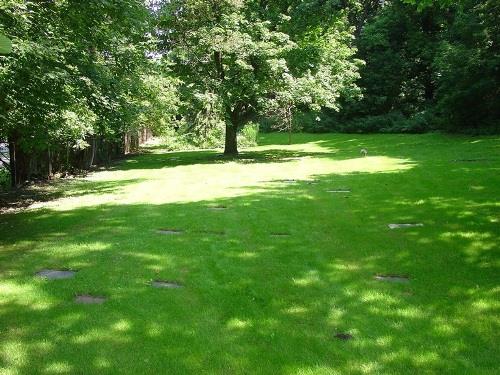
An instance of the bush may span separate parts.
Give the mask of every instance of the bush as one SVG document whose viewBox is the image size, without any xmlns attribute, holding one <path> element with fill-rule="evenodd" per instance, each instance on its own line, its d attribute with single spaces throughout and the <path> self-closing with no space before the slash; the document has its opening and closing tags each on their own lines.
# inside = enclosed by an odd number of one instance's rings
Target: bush
<svg viewBox="0 0 500 375">
<path fill-rule="evenodd" d="M 434 130 L 436 121 L 432 114 L 424 111 L 417 114 L 411 117 L 405 117 L 401 112 L 392 112 L 384 115 L 368 116 L 348 121 L 344 123 L 339 123 L 336 129 L 337 131 L 351 133 L 423 133 L 429 131 Z"/>
<path fill-rule="evenodd" d="M 322 113 L 316 112 L 298 112 L 294 117 L 294 123 L 298 124 L 301 129 L 306 132 L 313 133 L 324 133 L 334 131 L 336 127 L 335 123 L 331 117 L 323 115 Z"/>
<path fill-rule="evenodd" d="M 210 128 L 202 128 L 202 131 L 189 131 L 187 124 L 177 130 L 171 129 L 162 133 L 162 140 L 168 150 L 174 151 L 179 150 L 190 150 L 202 148 L 223 148 L 225 141 L 225 125 L 221 122 Z M 245 147 L 256 146 L 259 130 L 259 124 L 254 122 L 249 122 L 239 131 L 238 138 L 238 146 Z"/>
<path fill-rule="evenodd" d="M 422 111 L 410 117 L 406 117 L 403 113 L 396 111 L 381 115 L 375 115 L 346 119 L 340 114 L 336 112 L 332 113 L 327 111 L 322 112 L 300 112 L 295 115 L 294 120 L 302 128 L 304 132 L 313 133 L 338 132 L 345 133 L 422 133 L 441 128 L 439 120 L 432 111 Z M 261 119 L 260 123 L 262 132 L 267 132 L 272 131 L 272 120 L 268 119 Z"/>
<path fill-rule="evenodd" d="M 161 136 L 162 141 L 161 143 L 170 151 L 188 150 L 196 148 L 190 140 L 190 134 L 179 133 L 173 129 L 169 129 L 168 131 L 164 131 Z"/>
<path fill-rule="evenodd" d="M 0 167 L 0 190 L 7 190 L 10 186 L 10 173 L 7 169 Z"/>
<path fill-rule="evenodd" d="M 249 122 L 243 128 L 240 133 L 238 139 L 238 145 L 244 147 L 248 147 L 257 145 L 257 140 L 259 132 L 259 124 L 255 122 Z"/>
</svg>

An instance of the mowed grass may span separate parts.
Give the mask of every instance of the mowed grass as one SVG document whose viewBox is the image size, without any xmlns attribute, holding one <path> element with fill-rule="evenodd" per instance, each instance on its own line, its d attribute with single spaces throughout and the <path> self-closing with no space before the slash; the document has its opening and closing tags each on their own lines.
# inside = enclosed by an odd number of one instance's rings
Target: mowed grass
<svg viewBox="0 0 500 375">
<path fill-rule="evenodd" d="M 77 182 L 60 184 L 60 199 L 36 205 L 29 211 L 0 215 L 0 374 L 164 374 L 413 374 L 417 373 L 492 374 L 499 373 L 500 291 L 500 139 L 496 137 L 453 137 L 442 135 L 294 135 L 294 145 L 286 146 L 286 134 L 262 135 L 259 147 L 243 151 L 238 159 L 219 158 L 217 151 L 181 152 L 169 153 L 158 146 Z M 79 270 L 72 280 L 44 280 L 33 275 L 46 267 Z M 74 304 L 77 293 L 108 297 L 103 305 Z M 409 283 L 391 283 L 373 279 L 376 274 L 408 275 Z M 151 280 L 178 281 L 184 288 L 152 289 Z M 424 223 L 423 227 L 389 230 L 389 223 Z M 163 235 L 156 232 L 159 228 L 184 230 L 181 234 Z M 353 338 L 344 342 L 334 336 L 338 333 L 350 333 Z M 360 148 L 368 149 L 367 158 L 360 158 Z M 338 189 L 349 189 L 352 193 L 329 193 Z M 222 204 L 226 210 L 207 209 Z"/>
</svg>

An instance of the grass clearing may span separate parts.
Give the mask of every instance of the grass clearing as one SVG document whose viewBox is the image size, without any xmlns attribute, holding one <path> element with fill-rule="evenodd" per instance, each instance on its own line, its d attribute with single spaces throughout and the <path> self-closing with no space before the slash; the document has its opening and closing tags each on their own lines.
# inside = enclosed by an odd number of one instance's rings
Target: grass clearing
<svg viewBox="0 0 500 375">
<path fill-rule="evenodd" d="M 498 372 L 499 340 L 500 139 L 496 137 L 467 138 L 438 135 L 294 135 L 294 145 L 286 145 L 287 135 L 273 134 L 261 136 L 261 146 L 246 150 L 236 159 L 223 158 L 215 151 L 167 152 L 158 146 L 79 181 L 59 185 L 58 199 L 33 205 L 31 210 L 0 215 L 0 374 L 65 373 L 160 373 L 265 374 L 492 373 Z M 77 270 L 72 279 L 50 280 L 34 277 L 42 269 Z M 404 275 L 410 281 L 398 284 L 375 279 L 375 275 Z M 103 303 L 92 305 L 74 303 L 77 295 L 102 297 Z M 152 288 L 151 283 L 160 279 L 183 288 Z M 418 227 L 388 229 L 389 223 L 424 223 Z M 163 235 L 158 230 L 180 230 L 179 235 Z M 368 149 L 368 157 L 360 157 L 360 148 Z M 332 195 L 329 190 L 350 190 Z"/>
</svg>

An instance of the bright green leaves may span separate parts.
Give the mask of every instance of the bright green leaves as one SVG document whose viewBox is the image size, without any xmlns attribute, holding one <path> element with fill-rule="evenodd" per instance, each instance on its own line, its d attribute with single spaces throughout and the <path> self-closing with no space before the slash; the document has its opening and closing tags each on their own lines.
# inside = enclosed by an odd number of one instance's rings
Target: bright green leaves
<svg viewBox="0 0 500 375">
<path fill-rule="evenodd" d="M 459 3 L 461 1 L 451 0 L 404 0 L 405 4 L 406 3 L 417 5 L 417 6 L 419 10 L 422 10 L 426 8 L 435 6 L 438 7 L 444 7 L 452 5 L 455 3 Z"/>
<path fill-rule="evenodd" d="M 12 44 L 11 40 L 4 35 L 0 33 L 0 55 L 4 55 L 9 54 L 12 52 Z"/>
<path fill-rule="evenodd" d="M 8 30 L 15 43 L 15 49 L 10 56 L 0 56 L 0 143 L 14 137 L 18 139 L 24 153 L 35 159 L 47 160 L 45 153 L 50 145 L 51 156 L 61 151 L 65 160 L 67 149 L 82 149 L 89 145 L 91 137 L 98 137 L 113 145 L 122 142 L 124 133 L 147 127 L 159 132 L 172 124 L 176 108 L 176 80 L 170 79 L 168 69 L 158 59 L 148 58 L 155 53 L 154 16 L 142 0 L 49 1 L 0 0 L 0 31 Z M 0 33 L 0 54 L 11 52 L 11 42 Z"/>
</svg>

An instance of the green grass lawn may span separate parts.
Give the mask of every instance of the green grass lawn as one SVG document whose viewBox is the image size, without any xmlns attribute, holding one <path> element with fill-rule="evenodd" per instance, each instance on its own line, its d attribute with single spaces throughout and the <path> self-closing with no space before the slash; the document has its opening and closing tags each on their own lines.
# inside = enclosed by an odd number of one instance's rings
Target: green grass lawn
<svg viewBox="0 0 500 375">
<path fill-rule="evenodd" d="M 56 184 L 58 198 L 25 211 L 0 215 L 0 374 L 161 374 L 414 374 L 418 373 L 489 374 L 499 373 L 500 343 L 500 138 L 492 137 L 473 138 L 438 135 L 294 135 L 294 145 L 286 145 L 287 135 L 262 135 L 259 147 L 246 150 L 235 160 L 218 157 L 217 151 L 168 152 L 157 146 L 79 181 Z M 72 280 L 45 280 L 33 275 L 46 267 L 79 270 Z M 74 304 L 77 293 L 108 297 L 102 305 Z M 409 275 L 409 283 L 393 283 L 373 279 L 376 274 Z M 179 282 L 184 288 L 156 289 L 149 284 L 157 279 Z M 423 227 L 389 230 L 389 223 L 424 223 Z M 184 230 L 180 235 L 163 235 L 156 232 L 161 228 Z M 338 333 L 350 333 L 353 338 L 346 341 L 334 337 Z M 227 210 L 209 210 L 214 205 L 225 205 Z M 350 189 L 351 193 L 328 193 L 337 189 Z M 360 158 L 360 148 L 368 149 L 367 158 Z M 286 232 L 290 236 L 270 236 Z"/>
</svg>

